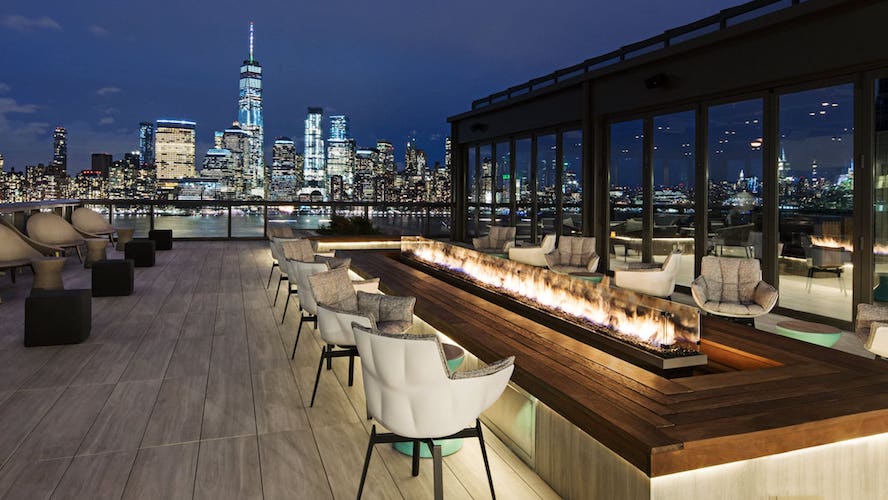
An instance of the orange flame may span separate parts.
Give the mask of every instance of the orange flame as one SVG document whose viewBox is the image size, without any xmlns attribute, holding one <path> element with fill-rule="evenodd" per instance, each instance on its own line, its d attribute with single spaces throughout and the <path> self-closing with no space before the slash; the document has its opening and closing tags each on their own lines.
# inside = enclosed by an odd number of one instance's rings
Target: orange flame
<svg viewBox="0 0 888 500">
<path fill-rule="evenodd" d="M 676 318 L 660 310 L 640 305 L 634 292 L 595 284 L 541 268 L 491 256 L 472 250 L 429 240 L 422 240 L 417 244 L 404 244 L 402 239 L 402 249 L 417 258 L 465 274 L 486 285 L 506 291 L 545 306 L 605 327 L 657 347 L 674 345 L 678 339 L 684 346 L 695 346 L 699 339 L 699 332 L 695 331 L 689 336 L 697 338 L 676 338 Z M 698 312 L 693 308 L 688 308 L 691 313 Z"/>
</svg>

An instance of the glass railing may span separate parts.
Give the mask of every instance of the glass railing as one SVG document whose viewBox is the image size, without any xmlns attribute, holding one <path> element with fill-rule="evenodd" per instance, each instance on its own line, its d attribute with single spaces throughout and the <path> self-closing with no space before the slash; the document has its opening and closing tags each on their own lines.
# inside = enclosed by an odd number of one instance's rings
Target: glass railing
<svg viewBox="0 0 888 500">
<path fill-rule="evenodd" d="M 124 200 L 80 200 L 80 203 L 108 216 L 114 227 L 133 227 L 137 237 L 146 235 L 151 228 L 172 230 L 177 239 L 251 239 L 267 237 L 269 225 L 285 225 L 298 230 L 316 230 L 330 225 L 333 216 L 354 217 L 367 217 L 380 233 L 390 235 L 420 235 L 433 238 L 446 238 L 450 236 L 450 203 L 382 203 L 350 202 L 312 202 L 308 204 L 266 201 L 210 201 Z"/>
</svg>

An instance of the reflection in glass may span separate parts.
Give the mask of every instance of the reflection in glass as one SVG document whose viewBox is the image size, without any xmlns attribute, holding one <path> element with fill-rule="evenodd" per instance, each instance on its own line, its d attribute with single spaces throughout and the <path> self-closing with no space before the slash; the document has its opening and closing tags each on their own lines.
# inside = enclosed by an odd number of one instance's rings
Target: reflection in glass
<svg viewBox="0 0 888 500">
<path fill-rule="evenodd" d="M 762 99 L 757 99 L 710 107 L 708 113 L 709 159 L 708 252 L 715 255 L 762 258 L 762 219 L 763 137 L 762 126 L 763 104 Z"/>
<path fill-rule="evenodd" d="M 582 142 L 582 130 L 572 130 L 564 133 L 562 137 L 563 152 L 562 157 L 563 165 L 562 176 L 563 208 L 562 235 L 582 235 L 582 185 L 583 181 Z"/>
<path fill-rule="evenodd" d="M 850 321 L 852 313 L 850 288 L 853 214 L 853 86 L 849 84 L 783 95 L 779 99 L 779 127 L 780 139 L 777 169 L 779 215 L 779 278 L 780 306 Z"/>
<path fill-rule="evenodd" d="M 477 228 L 477 218 L 478 214 L 477 205 L 479 201 L 479 179 L 478 175 L 479 171 L 477 163 L 477 147 L 470 147 L 468 150 L 467 173 L 468 190 L 468 210 L 467 231 L 468 237 L 472 238 L 478 235 Z"/>
<path fill-rule="evenodd" d="M 538 203 L 538 220 L 544 234 L 550 234 L 555 232 L 556 194 L 556 139 L 554 135 L 545 135 L 537 137 L 537 160 L 536 164 L 538 183 L 537 189 Z"/>
<path fill-rule="evenodd" d="M 682 263 L 676 280 L 676 284 L 689 286 L 694 278 L 694 224 L 695 208 L 694 204 L 695 184 L 695 114 L 692 110 L 673 114 L 658 116 L 653 119 L 653 160 L 654 192 L 653 196 L 654 218 L 653 251 L 655 261 L 659 262 L 663 260 L 674 250 L 679 249 L 683 253 Z"/>
<path fill-rule="evenodd" d="M 610 233 L 611 237 L 610 248 L 610 269 L 617 267 L 617 257 L 622 261 L 640 260 L 643 224 L 642 215 L 643 182 L 642 178 L 643 164 L 643 120 L 634 120 L 610 125 L 609 155 L 610 159 Z"/>
<path fill-rule="evenodd" d="M 874 144 L 875 148 L 874 165 L 874 261 L 874 275 L 876 288 L 873 293 L 874 300 L 880 302 L 888 302 L 888 79 L 880 79 L 875 81 L 875 109 Z"/>
<path fill-rule="evenodd" d="M 487 226 L 491 224 L 491 215 L 492 205 L 494 201 L 494 191 L 493 178 L 494 174 L 492 152 L 490 144 L 480 146 L 480 165 L 479 176 L 480 201 L 477 234 L 486 234 L 487 230 Z"/>
<path fill-rule="evenodd" d="M 496 143 L 495 188 L 495 198 L 497 217 L 496 225 L 510 225 L 510 208 L 509 204 L 511 200 L 511 167 L 510 146 L 509 142 Z"/>
<path fill-rule="evenodd" d="M 534 187 L 531 183 L 531 138 L 518 140 L 515 143 L 515 155 L 514 162 L 515 166 L 516 196 L 518 205 L 516 214 L 517 226 L 517 239 L 532 242 L 531 238 L 532 212 L 532 196 Z"/>
</svg>

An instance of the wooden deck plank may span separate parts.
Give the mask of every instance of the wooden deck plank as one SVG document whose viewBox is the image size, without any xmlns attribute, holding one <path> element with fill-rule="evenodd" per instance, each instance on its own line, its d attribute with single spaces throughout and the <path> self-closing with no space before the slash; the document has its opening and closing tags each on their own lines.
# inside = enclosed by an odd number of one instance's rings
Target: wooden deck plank
<svg viewBox="0 0 888 500">
<path fill-rule="evenodd" d="M 123 500 L 152 500 L 157 499 L 174 500 L 178 499 L 185 500 L 191 499 L 193 495 L 199 447 L 199 443 L 188 443 L 178 445 L 141 449 L 138 453 L 123 495 Z"/>
<path fill-rule="evenodd" d="M 215 500 L 220 498 L 255 499 L 262 499 L 262 488 L 257 437 L 255 435 L 224 439 L 201 441 L 200 446 L 194 494 L 194 500 Z"/>
</svg>

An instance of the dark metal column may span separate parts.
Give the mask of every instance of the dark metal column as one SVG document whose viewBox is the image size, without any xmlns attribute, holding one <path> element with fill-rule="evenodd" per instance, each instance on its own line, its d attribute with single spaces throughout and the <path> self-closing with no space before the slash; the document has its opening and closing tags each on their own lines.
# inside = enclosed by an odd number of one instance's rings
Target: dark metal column
<svg viewBox="0 0 888 500">
<path fill-rule="evenodd" d="M 563 131 L 559 131 L 556 135 L 556 168 L 555 172 L 556 176 L 555 183 L 556 206 L 555 213 L 555 232 L 560 236 L 563 232 L 563 155 Z"/>
<path fill-rule="evenodd" d="M 538 233 L 538 190 L 537 157 L 538 153 L 537 146 L 537 136 L 534 134 L 531 139 L 530 165 L 531 201 L 531 238 L 534 245 L 539 241 L 540 237 Z"/>
<path fill-rule="evenodd" d="M 773 92 L 769 92 L 764 98 L 763 105 L 764 109 L 763 128 L 763 180 L 762 263 L 763 279 L 774 286 L 778 286 L 779 265 L 777 251 L 779 239 L 779 217 L 778 202 L 779 195 L 777 169 L 779 150 L 779 105 L 778 98 Z"/>
<path fill-rule="evenodd" d="M 467 199 L 468 194 L 467 187 L 467 163 L 464 159 L 468 149 L 459 143 L 457 123 L 453 122 L 451 126 L 451 221 L 451 241 L 466 241 Z"/>
<path fill-rule="evenodd" d="M 696 111 L 695 140 L 695 196 L 694 200 L 695 224 L 695 263 L 694 276 L 700 276 L 700 264 L 708 249 L 708 211 L 709 189 L 708 106 L 698 105 Z"/>
<path fill-rule="evenodd" d="M 852 295 L 853 319 L 856 320 L 856 309 L 858 303 L 872 303 L 873 298 L 874 268 L 874 255 L 872 251 L 860 251 L 874 248 L 874 183 L 875 133 L 874 129 L 875 119 L 875 76 L 864 74 L 859 76 L 855 83 L 854 144 L 854 189 L 853 228 L 851 239 L 855 250 L 852 255 L 853 272 Z"/>
<path fill-rule="evenodd" d="M 592 86 L 590 80 L 586 80 L 583 85 L 582 160 L 582 195 L 582 235 L 587 236 L 594 236 L 597 225 L 595 206 L 596 195 L 595 190 L 595 166 L 594 155 L 596 148 L 595 140 L 594 117 L 592 106 Z M 598 247 L 597 251 L 600 256 L 607 252 L 601 252 L 606 242 L 599 236 L 596 240 Z"/>
<path fill-rule="evenodd" d="M 652 242 L 654 223 L 654 215 L 653 196 L 654 192 L 653 169 L 653 118 L 649 117 L 643 119 L 643 166 L 642 170 L 643 194 L 642 219 L 643 219 L 642 244 L 642 262 L 653 262 L 653 246 Z"/>
<path fill-rule="evenodd" d="M 516 146 L 516 142 L 513 137 L 510 141 L 509 151 L 510 165 L 510 181 L 509 185 L 510 195 L 510 200 L 509 207 L 510 211 L 509 226 L 517 226 L 517 218 L 516 214 L 517 208 L 516 177 L 516 167 L 515 162 Z"/>
</svg>

